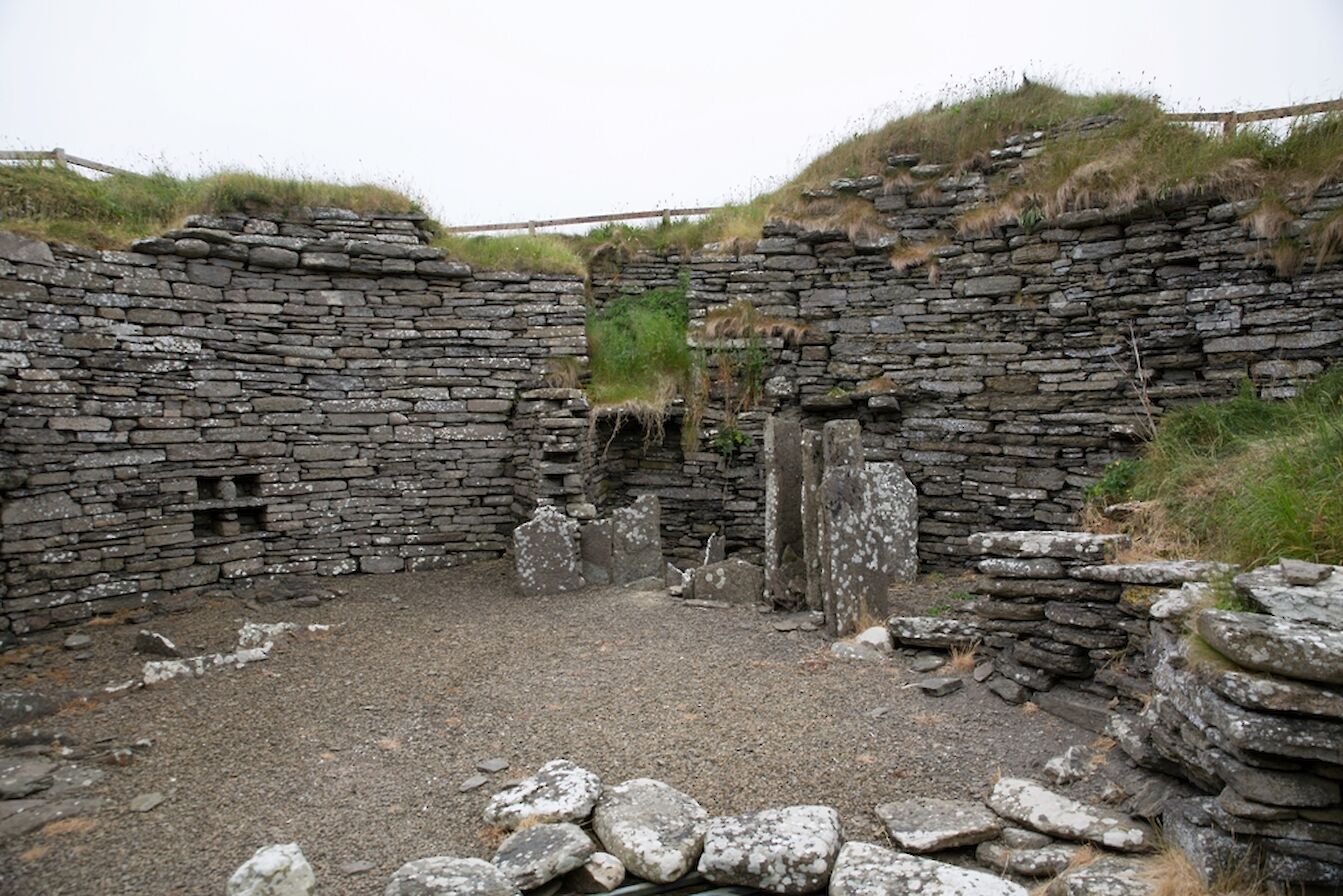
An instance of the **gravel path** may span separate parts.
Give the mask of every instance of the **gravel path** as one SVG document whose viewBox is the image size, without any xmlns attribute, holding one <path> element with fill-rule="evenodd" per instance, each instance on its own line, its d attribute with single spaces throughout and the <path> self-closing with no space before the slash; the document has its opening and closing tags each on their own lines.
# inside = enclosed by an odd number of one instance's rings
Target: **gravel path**
<svg viewBox="0 0 1343 896">
<path fill-rule="evenodd" d="M 975 683 L 938 700 L 900 686 L 916 677 L 903 656 L 880 664 L 832 661 L 820 634 L 774 632 L 770 619 L 751 610 L 693 610 L 660 593 L 608 588 L 537 600 L 519 595 L 503 562 L 446 571 L 340 579 L 347 596 L 315 608 L 269 605 L 253 613 L 231 598 L 151 625 L 189 648 L 229 649 L 243 620 L 333 624 L 331 633 L 282 643 L 269 661 L 69 710 L 42 723 L 77 737 L 80 747 L 153 738 L 154 746 L 90 790 L 110 804 L 83 824 L 59 823 L 0 844 L 0 892 L 19 894 L 218 894 L 231 871 L 262 844 L 297 841 L 316 869 L 322 896 L 380 893 L 392 871 L 407 860 L 438 854 L 489 856 L 500 834 L 482 823 L 479 813 L 492 791 L 555 757 L 568 757 L 612 782 L 643 775 L 661 778 L 697 797 L 714 814 L 792 803 L 821 802 L 839 808 L 849 837 L 880 837 L 872 808 L 880 801 L 909 796 L 979 797 L 997 774 L 1027 774 L 1068 745 L 1092 740 L 1091 734 L 1045 714 L 1008 706 Z M 136 626 L 107 625 L 79 628 L 94 637 L 93 658 L 78 663 L 60 649 L 27 653 L 29 666 L 9 660 L 0 686 L 93 687 L 134 676 L 143 660 L 130 652 Z M 457 792 L 478 759 L 503 756 L 513 764 L 479 791 Z M 144 815 L 125 808 L 135 795 L 163 791 L 166 802 Z M 372 872 L 346 877 L 339 866 L 362 859 L 376 864 Z"/>
</svg>

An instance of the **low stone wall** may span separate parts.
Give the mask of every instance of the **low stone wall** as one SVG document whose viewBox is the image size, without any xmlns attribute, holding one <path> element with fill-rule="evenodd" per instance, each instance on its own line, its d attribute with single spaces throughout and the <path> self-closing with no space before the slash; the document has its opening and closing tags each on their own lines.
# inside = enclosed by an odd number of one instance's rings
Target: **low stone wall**
<svg viewBox="0 0 1343 896">
<path fill-rule="evenodd" d="M 431 568 L 501 553 L 518 518 L 540 497 L 565 505 L 583 497 L 582 475 L 552 477 L 546 463 L 559 448 L 572 463 L 579 450 L 571 427 L 573 398 L 535 391 L 552 356 L 585 354 L 583 283 L 575 278 L 475 272 L 423 244 L 415 217 L 364 218 L 318 209 L 301 221 L 235 217 L 196 218 L 176 232 L 137 243 L 133 252 L 106 252 L 51 246 L 0 232 L 0 564 L 0 640 L 53 624 L 269 573 L 387 572 Z"/>
<path fill-rule="evenodd" d="M 894 639 L 908 645 L 946 647 L 977 643 L 993 654 L 991 688 L 1008 702 L 1030 702 L 1115 740 L 1135 763 L 1188 782 L 1212 796 L 1180 799 L 1163 792 L 1150 804 L 1163 815 L 1166 832 L 1209 877 L 1252 856 L 1274 881 L 1343 887 L 1343 635 L 1343 568 L 1287 561 L 1230 578 L 1235 568 L 1193 561 L 1113 563 L 1121 537 L 1040 531 L 977 533 L 969 544 L 986 557 L 976 565 L 983 578 L 975 587 L 984 596 L 953 617 L 893 617 L 889 624 Z M 1236 602 L 1263 612 L 1216 610 L 1234 594 Z"/>
</svg>

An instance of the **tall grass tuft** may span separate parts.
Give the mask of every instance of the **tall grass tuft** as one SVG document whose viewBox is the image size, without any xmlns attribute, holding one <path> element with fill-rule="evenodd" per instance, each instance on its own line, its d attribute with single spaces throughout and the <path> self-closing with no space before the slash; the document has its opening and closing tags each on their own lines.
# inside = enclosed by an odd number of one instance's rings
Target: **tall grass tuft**
<svg viewBox="0 0 1343 896">
<path fill-rule="evenodd" d="M 1248 381 L 1236 397 L 1226 402 L 1200 404 L 1166 414 L 1126 485 L 1127 497 L 1159 504 L 1166 523 L 1188 532 L 1194 545 L 1204 556 L 1249 567 L 1284 556 L 1335 564 L 1343 563 L 1343 364 L 1329 371 L 1288 402 L 1259 399 Z"/>
</svg>

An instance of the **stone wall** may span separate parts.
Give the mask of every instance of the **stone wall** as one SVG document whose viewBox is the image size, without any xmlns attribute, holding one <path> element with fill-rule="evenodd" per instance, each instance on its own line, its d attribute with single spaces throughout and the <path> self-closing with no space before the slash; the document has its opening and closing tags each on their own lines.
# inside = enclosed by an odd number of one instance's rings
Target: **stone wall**
<svg viewBox="0 0 1343 896">
<path fill-rule="evenodd" d="M 118 253 L 54 247 L 0 232 L 0 503 L 0 637 L 261 574 L 373 572 L 426 569 L 500 553 L 516 523 L 539 496 L 563 505 L 581 498 L 582 477 L 548 476 L 547 450 L 572 463 L 577 446 L 556 441 L 575 414 L 565 397 L 537 391 L 549 357 L 585 354 L 583 283 L 576 278 L 473 272 L 424 244 L 415 217 L 358 218 L 347 213 L 317 210 L 301 221 L 235 217 L 195 218 L 184 228 Z"/>
<path fill-rule="evenodd" d="M 1206 196 L 1117 209 L 1072 211 L 1029 228 L 1013 223 L 970 234 L 957 231 L 959 216 L 980 206 L 987 194 L 986 177 L 1004 172 L 1043 147 L 1042 134 L 1008 144 L 984 171 L 951 175 L 935 164 L 910 167 L 903 176 L 837 182 L 832 191 L 872 205 L 889 232 L 866 238 L 773 223 L 751 255 L 642 256 L 593 272 L 594 300 L 676 283 L 678 271 L 689 271 L 692 321 L 744 298 L 766 313 L 802 320 L 810 327 L 802 345 L 778 355 L 770 392 L 781 406 L 797 408 L 808 428 L 840 416 L 860 419 L 870 459 L 899 460 L 920 491 L 922 562 L 929 568 L 960 568 L 966 537 L 976 530 L 1068 527 L 1081 504 L 1083 490 L 1111 460 L 1130 453 L 1149 423 L 1139 393 L 1151 399 L 1153 415 L 1182 402 L 1229 397 L 1248 376 L 1265 395 L 1283 396 L 1343 354 L 1343 267 L 1337 260 L 1318 266 L 1309 257 L 1293 276 L 1279 275 L 1242 219 L 1254 206 Z M 1343 185 L 1333 184 L 1291 202 L 1304 211 L 1298 229 L 1343 205 Z M 890 261 L 893 243 L 917 255 L 923 246 L 927 259 L 900 270 Z"/>
</svg>

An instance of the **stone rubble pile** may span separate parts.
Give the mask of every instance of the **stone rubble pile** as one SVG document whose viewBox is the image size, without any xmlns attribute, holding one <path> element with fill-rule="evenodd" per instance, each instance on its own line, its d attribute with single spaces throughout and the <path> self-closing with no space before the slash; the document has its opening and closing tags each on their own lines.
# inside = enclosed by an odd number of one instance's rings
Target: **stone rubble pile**
<svg viewBox="0 0 1343 896">
<path fill-rule="evenodd" d="M 521 893 L 606 893 L 631 879 L 658 885 L 695 881 L 721 886 L 743 886 L 782 896 L 827 891 L 833 896 L 886 896 L 909 893 L 934 896 L 1026 896 L 1026 889 L 1009 877 L 1040 878 L 1060 874 L 1085 843 L 1133 854 L 1153 849 L 1150 828 L 1116 813 L 1069 799 L 1031 780 L 999 779 L 986 801 L 912 799 L 883 804 L 875 810 L 900 850 L 845 839 L 839 812 L 823 805 L 795 805 L 725 816 L 710 816 L 693 797 L 663 782 L 642 777 L 605 787 L 595 774 L 565 759 L 545 763 L 534 775 L 493 795 L 484 809 L 484 821 L 509 831 L 491 860 L 438 856 L 408 861 L 391 876 L 384 896 L 517 896 Z M 228 896 L 314 896 L 313 872 L 295 844 L 261 848 L 229 881 Z M 1152 891 L 1133 860 L 1103 853 L 1096 864 L 1107 870 L 1094 888 L 1070 871 L 1054 880 L 1055 892 L 1083 896 L 1146 896 Z M 931 858 L 928 854 L 960 849 L 958 864 Z M 963 865 L 971 847 L 982 868 Z"/>
<path fill-rule="evenodd" d="M 1139 714 L 1116 716 L 1111 725 L 1122 747 L 1139 764 L 1186 778 L 1211 795 L 1171 802 L 1164 813 L 1165 831 L 1207 874 L 1248 854 L 1258 858 L 1270 880 L 1343 888 L 1343 630 L 1343 568 L 1285 560 L 1235 577 L 1233 586 L 1239 600 L 1266 613 L 1216 609 L 1217 590 L 1197 583 L 1162 592 L 1151 606 L 1151 700 Z"/>
</svg>

